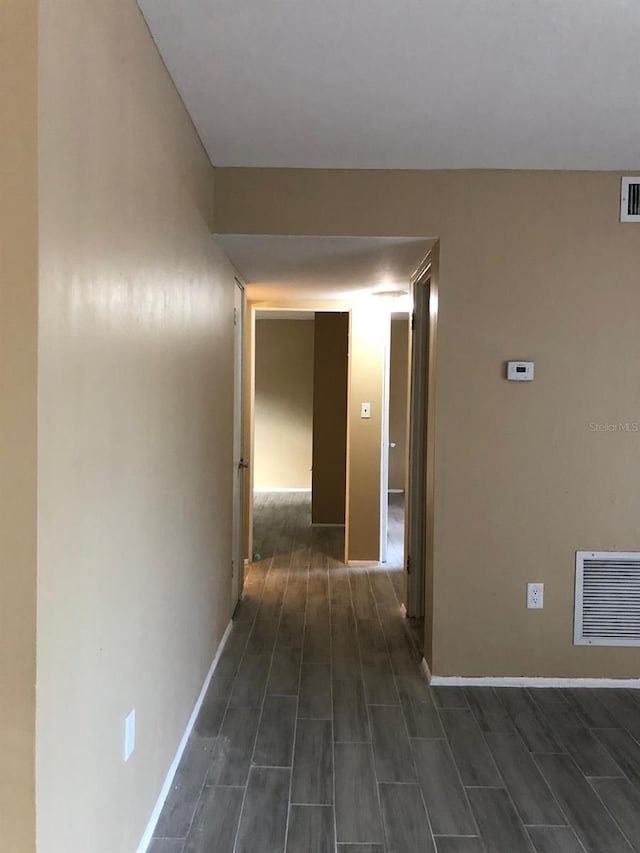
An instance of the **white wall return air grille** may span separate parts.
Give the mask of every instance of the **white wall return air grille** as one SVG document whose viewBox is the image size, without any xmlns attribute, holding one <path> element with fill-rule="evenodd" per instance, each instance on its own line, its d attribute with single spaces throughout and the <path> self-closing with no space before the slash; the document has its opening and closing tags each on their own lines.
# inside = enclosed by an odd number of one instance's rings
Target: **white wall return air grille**
<svg viewBox="0 0 640 853">
<path fill-rule="evenodd" d="M 576 555 L 576 571 L 574 637 L 574 645 L 613 646 L 640 646 L 640 552 L 600 552 L 578 551 Z"/>
<path fill-rule="evenodd" d="M 621 189 L 621 222 L 640 222 L 640 176 L 634 177 L 623 177 Z"/>
</svg>

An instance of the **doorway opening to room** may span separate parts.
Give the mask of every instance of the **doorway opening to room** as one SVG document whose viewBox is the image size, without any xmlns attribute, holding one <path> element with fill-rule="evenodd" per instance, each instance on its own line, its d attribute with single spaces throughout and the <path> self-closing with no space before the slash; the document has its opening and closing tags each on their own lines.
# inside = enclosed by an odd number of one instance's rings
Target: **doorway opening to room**
<svg viewBox="0 0 640 853">
<path fill-rule="evenodd" d="M 434 241 L 423 238 L 373 237 L 304 237 L 281 235 L 226 235 L 218 238 L 246 283 L 247 309 L 246 392 L 247 427 L 244 439 L 244 456 L 248 463 L 244 521 L 247 579 L 253 594 L 263 595 L 264 583 L 278 585 L 286 573 L 295 590 L 299 572 L 286 570 L 307 562 L 319 566 L 308 576 L 310 595 L 317 580 L 318 590 L 332 577 L 341 586 L 346 567 L 355 609 L 371 615 L 373 589 L 402 609 L 410 624 L 426 627 L 417 644 L 429 659 L 431 625 L 430 602 L 433 531 L 433 384 L 437 293 L 431 282 L 432 259 L 438 257 Z M 342 462 L 344 511 L 336 517 L 317 518 L 312 492 L 321 493 L 315 477 L 327 468 L 317 463 L 318 441 L 314 447 L 314 385 L 318 387 L 318 363 L 314 350 L 321 323 L 330 314 L 343 315 L 348 325 L 346 384 L 346 466 Z M 306 328 L 306 345 L 287 350 L 270 373 L 277 378 L 275 397 L 289 391 L 288 416 L 261 432 L 259 409 L 269 416 L 273 403 L 262 399 L 263 339 L 282 345 L 286 338 L 274 324 L 287 321 L 298 325 L 297 342 Z M 318 405 L 315 419 L 325 416 L 324 428 L 316 431 L 334 452 L 340 441 L 329 433 L 341 420 L 327 415 L 331 407 Z M 311 380 L 303 393 L 289 369 L 304 369 Z M 282 464 L 283 447 L 298 459 L 293 466 Z M 407 378 L 405 390 L 396 378 L 402 372 Z M 268 448 L 264 467 L 259 456 Z"/>
<path fill-rule="evenodd" d="M 347 311 L 277 310 L 258 309 L 255 313 L 254 349 L 253 532 L 252 562 L 277 569 L 306 564 L 321 567 L 344 564 L 347 417 L 348 345 L 349 315 Z"/>
<path fill-rule="evenodd" d="M 429 253 L 411 280 L 412 312 L 409 325 L 409 382 L 407 398 L 407 465 L 405 475 L 405 525 L 404 582 L 403 599 L 408 623 L 413 632 L 426 659 L 431 660 L 431 637 L 433 621 L 433 554 L 435 499 L 434 481 L 435 471 L 435 378 L 438 313 L 438 292 L 434 266 L 438 259 L 437 248 Z"/>
<path fill-rule="evenodd" d="M 410 386 L 409 357 L 411 311 L 392 311 L 390 317 L 390 337 L 388 375 L 388 432 L 386 444 L 387 461 L 387 529 L 386 552 L 382 554 L 389 570 L 401 570 L 392 575 L 396 580 L 398 595 L 403 597 L 402 572 L 405 567 L 405 497 L 408 460 L 408 410 Z"/>
<path fill-rule="evenodd" d="M 390 573 L 402 604 L 407 623 L 420 650 L 424 648 L 425 615 L 430 606 L 433 529 L 433 476 L 434 428 L 433 381 L 435 370 L 435 337 L 437 318 L 437 293 L 432 282 L 432 253 L 429 253 L 411 278 L 409 285 L 411 311 L 393 311 L 394 297 L 391 302 L 389 346 L 385 367 L 385 410 L 388 418 L 383 426 L 382 482 L 389 501 L 381 506 L 381 538 L 381 557 Z"/>
</svg>

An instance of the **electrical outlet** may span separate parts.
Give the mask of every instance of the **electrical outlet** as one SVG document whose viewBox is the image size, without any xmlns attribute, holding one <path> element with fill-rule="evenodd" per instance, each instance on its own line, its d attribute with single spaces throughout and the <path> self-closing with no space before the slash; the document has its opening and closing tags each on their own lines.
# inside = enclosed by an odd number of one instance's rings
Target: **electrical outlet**
<svg viewBox="0 0 640 853">
<path fill-rule="evenodd" d="M 543 609 L 544 584 L 543 583 L 527 583 L 527 608 L 532 609 Z"/>
<path fill-rule="evenodd" d="M 128 761 L 135 748 L 136 729 L 135 716 L 135 708 L 126 716 L 124 723 L 124 738 L 123 757 L 124 763 Z"/>
<path fill-rule="evenodd" d="M 361 418 L 366 419 L 371 418 L 371 404 L 368 402 L 362 402 L 361 405 Z"/>
</svg>

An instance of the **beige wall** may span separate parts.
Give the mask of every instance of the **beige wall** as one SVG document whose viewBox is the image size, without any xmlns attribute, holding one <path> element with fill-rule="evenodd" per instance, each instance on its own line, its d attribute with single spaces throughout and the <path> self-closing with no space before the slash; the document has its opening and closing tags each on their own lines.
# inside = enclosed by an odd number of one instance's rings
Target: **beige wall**
<svg viewBox="0 0 640 853">
<path fill-rule="evenodd" d="M 392 314 L 391 325 L 389 412 L 389 441 L 397 446 L 389 449 L 389 490 L 405 490 L 405 473 L 407 426 L 408 350 L 409 321 L 407 315 L 397 316 Z"/>
<path fill-rule="evenodd" d="M 314 319 L 257 319 L 256 324 L 255 349 L 255 405 L 254 488 L 258 490 L 281 489 L 311 489 L 313 416 L 313 367 Z"/>
<path fill-rule="evenodd" d="M 35 840 L 34 759 L 35 707 L 36 577 L 36 371 L 37 337 L 37 5 L 36 0 L 3 0 L 0 4 L 0 212 L 0 585 L 0 750 L 3 771 L 0 777 L 0 847 L 14 853 L 33 853 Z"/>
<path fill-rule="evenodd" d="M 352 308 L 349 335 L 349 372 L 347 454 L 346 557 L 352 561 L 378 561 L 380 554 L 380 498 L 382 415 L 385 348 L 389 346 L 390 318 L 387 307 L 374 297 L 356 302 Z M 361 403 L 370 403 L 370 418 L 361 418 Z"/>
<path fill-rule="evenodd" d="M 346 474 L 346 455 L 349 325 L 349 313 L 319 312 L 315 316 L 314 353 L 313 432 L 312 521 L 319 524 L 343 524 L 345 520 Z"/>
<path fill-rule="evenodd" d="M 137 847 L 230 615 L 232 454 L 233 272 L 210 236 L 211 168 L 133 0 L 59 0 L 41 4 L 40 89 L 41 247 L 39 401 L 39 569 L 37 755 L 38 853 L 132 853 Z M 136 707 L 137 747 L 127 765 L 122 760 L 123 720 Z"/>
<path fill-rule="evenodd" d="M 436 408 L 433 670 L 442 675 L 638 676 L 640 650 L 572 646 L 574 556 L 577 549 L 640 550 L 637 433 L 594 433 L 589 424 L 638 420 L 639 400 L 637 366 L 640 360 L 638 264 L 639 228 L 619 222 L 619 173 L 477 171 L 425 172 L 217 169 L 216 230 L 220 232 L 337 235 L 414 235 L 440 238 L 439 312 Z M 536 379 L 531 385 L 506 382 L 503 363 L 511 357 L 536 360 Z M 545 582 L 545 609 L 525 610 L 526 581 Z"/>
</svg>

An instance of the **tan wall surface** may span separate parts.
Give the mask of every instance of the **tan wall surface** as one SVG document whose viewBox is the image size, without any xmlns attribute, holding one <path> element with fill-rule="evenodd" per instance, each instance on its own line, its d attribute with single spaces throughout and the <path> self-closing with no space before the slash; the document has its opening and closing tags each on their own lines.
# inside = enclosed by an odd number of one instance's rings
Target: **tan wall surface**
<svg viewBox="0 0 640 853">
<path fill-rule="evenodd" d="M 349 376 L 347 458 L 347 528 L 345 534 L 347 559 L 354 561 L 378 561 L 380 554 L 380 491 L 383 387 L 384 379 L 385 347 L 389 345 L 390 317 L 387 308 L 378 300 L 373 298 L 353 304 L 349 334 Z M 370 418 L 361 418 L 361 404 L 365 402 L 370 403 Z"/>
<path fill-rule="evenodd" d="M 619 223 L 619 173 L 477 171 L 431 172 L 217 169 L 216 231 L 228 233 L 423 236 L 440 238 L 439 309 L 436 417 L 433 670 L 438 674 L 637 677 L 640 667 L 640 650 L 572 646 L 574 563 L 576 549 L 640 550 L 637 432 L 593 432 L 590 424 L 640 421 L 640 387 L 636 370 L 640 359 L 638 267 L 640 262 L 640 228 Z M 536 360 L 536 380 L 531 384 L 508 383 L 504 378 L 504 361 L 519 358 Z M 545 609 L 525 610 L 526 581 L 545 582 Z"/>
<path fill-rule="evenodd" d="M 313 414 L 313 366 L 314 320 L 258 319 L 256 323 L 255 344 L 255 414 L 254 489 L 261 490 L 293 488 L 311 489 Z"/>
<path fill-rule="evenodd" d="M 348 378 L 349 313 L 319 312 L 315 316 L 314 357 L 313 438 L 312 523 L 341 524 L 345 522 L 347 404 Z"/>
<path fill-rule="evenodd" d="M 40 84 L 41 268 L 39 398 L 39 567 L 37 756 L 38 853 L 131 853 L 136 850 L 230 615 L 234 273 L 210 237 L 211 168 L 133 0 L 57 0 L 41 4 Z M 136 707 L 137 747 L 127 765 L 122 758 L 124 717 Z"/>
<path fill-rule="evenodd" d="M 0 260 L 0 584 L 0 753 L 3 762 L 0 777 L 0 848 L 15 853 L 33 853 L 35 846 L 35 782 L 34 778 L 36 597 L 36 404 L 38 222 L 37 215 L 37 6 L 36 0 L 3 0 L 0 4 Z"/>
<path fill-rule="evenodd" d="M 389 441 L 397 445 L 389 450 L 389 490 L 405 490 L 405 473 L 407 426 L 408 351 L 408 341 L 409 321 L 407 316 L 392 316 L 391 325 L 389 408 Z"/>
</svg>

